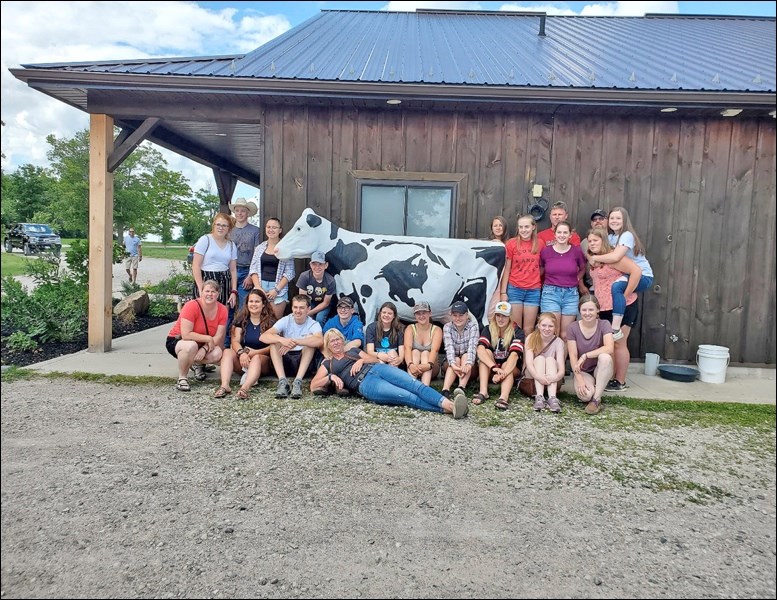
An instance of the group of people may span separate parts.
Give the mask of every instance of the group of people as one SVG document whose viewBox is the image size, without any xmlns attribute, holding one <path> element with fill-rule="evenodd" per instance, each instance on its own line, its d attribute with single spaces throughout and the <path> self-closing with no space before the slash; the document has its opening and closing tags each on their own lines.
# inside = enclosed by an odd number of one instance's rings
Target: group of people
<svg viewBox="0 0 777 600">
<path fill-rule="evenodd" d="M 586 412 L 598 413 L 603 391 L 624 389 L 629 356 L 626 339 L 637 318 L 636 294 L 652 284 L 652 271 L 625 209 L 618 207 L 607 213 L 597 208 L 591 218 L 592 228 L 583 243 L 569 224 L 566 206 L 559 201 L 550 209 L 551 229 L 537 233 L 533 216 L 519 216 L 515 236 L 507 239 L 507 222 L 501 217 L 494 218 L 491 237 L 506 245 L 506 263 L 495 303 L 490 307 L 488 323 L 483 329 L 461 300 L 450 306 L 450 320 L 443 327 L 432 322 L 430 305 L 422 300 L 414 306 L 414 322 L 403 327 L 393 302 L 382 303 L 373 321 L 365 329 L 349 296 L 339 297 L 323 251 L 311 254 L 310 267 L 295 282 L 300 292 L 291 299 L 291 313 L 284 316 L 295 274 L 293 260 L 278 260 L 274 251 L 283 234 L 281 221 L 270 217 L 265 224 L 265 240 L 260 242 L 259 228 L 247 222 L 258 210 L 254 203 L 240 198 L 230 205 L 235 216 L 217 213 L 210 233 L 201 237 L 194 248 L 193 273 L 195 299 L 185 304 L 167 339 L 166 348 L 178 361 L 178 390 L 189 391 L 189 372 L 198 380 L 205 379 L 205 364 L 220 364 L 220 385 L 214 393 L 217 398 L 232 393 L 230 382 L 234 373 L 242 374 L 238 397 L 245 400 L 260 377 L 273 371 L 279 379 L 276 397 L 301 398 L 303 377 L 312 376 L 311 391 L 316 394 L 358 394 L 376 403 L 395 404 L 464 417 L 468 404 L 465 390 L 473 378 L 479 379 L 472 404 L 482 404 L 489 400 L 489 384 L 499 388 L 495 408 L 507 410 L 511 390 L 524 375 L 535 382 L 534 410 L 562 410 L 556 393 L 564 378 L 567 358 L 578 398 L 587 402 Z M 431 387 L 432 379 L 440 374 L 443 380 L 440 393 Z"/>
<path fill-rule="evenodd" d="M 518 216 L 515 236 L 507 240 L 504 220 L 498 217 L 492 224 L 492 238 L 499 239 L 495 232 L 504 232 L 501 241 L 506 245 L 506 263 L 500 286 L 500 297 L 511 304 L 513 321 L 527 333 L 526 371 L 534 380 L 536 393 L 534 407 L 540 411 L 545 405 L 552 410 L 558 410 L 557 388 L 565 373 L 565 357 L 568 357 L 578 397 L 588 402 L 587 411 L 598 413 L 604 391 L 621 391 L 627 388 L 626 374 L 630 358 L 627 342 L 629 334 L 638 319 L 637 295 L 652 285 L 653 273 L 640 240 L 624 207 L 617 207 L 608 212 L 597 208 L 591 215 L 589 232 L 583 241 L 571 227 L 565 202 L 555 202 L 550 211 L 551 227 L 537 233 L 535 219 L 529 215 Z"/>
</svg>

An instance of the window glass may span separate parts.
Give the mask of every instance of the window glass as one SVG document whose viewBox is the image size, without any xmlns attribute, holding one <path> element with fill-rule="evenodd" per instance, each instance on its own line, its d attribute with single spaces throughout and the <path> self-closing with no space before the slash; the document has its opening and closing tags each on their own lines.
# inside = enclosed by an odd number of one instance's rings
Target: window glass
<svg viewBox="0 0 777 600">
<path fill-rule="evenodd" d="M 404 187 L 396 187 L 364 185 L 362 189 L 361 208 L 361 232 L 366 233 L 397 235 L 404 235 L 404 214 L 405 194 Z"/>
<path fill-rule="evenodd" d="M 408 188 L 407 219 L 407 235 L 426 237 L 449 237 L 451 225 L 452 201 L 452 190 L 448 188 Z"/>
</svg>

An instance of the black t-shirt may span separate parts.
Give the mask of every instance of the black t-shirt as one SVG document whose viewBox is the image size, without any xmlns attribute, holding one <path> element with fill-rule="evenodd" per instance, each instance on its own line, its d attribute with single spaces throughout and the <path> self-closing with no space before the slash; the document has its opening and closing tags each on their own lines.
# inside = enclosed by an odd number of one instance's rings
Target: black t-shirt
<svg viewBox="0 0 777 600">
<path fill-rule="evenodd" d="M 343 358 L 339 359 L 332 359 L 323 361 L 324 366 L 328 369 L 329 373 L 336 375 L 341 378 L 345 387 L 352 392 L 357 393 L 360 383 L 357 379 L 358 375 L 362 373 L 366 368 L 368 371 L 371 365 L 364 365 L 356 376 L 351 375 L 350 371 L 353 365 L 356 361 L 360 360 L 359 351 L 352 350 L 347 352 Z"/>
<path fill-rule="evenodd" d="M 279 260 L 275 255 L 271 255 L 266 253 L 266 252 L 262 254 L 261 261 L 261 279 L 264 281 L 268 281 L 275 282 L 277 274 L 277 270 L 279 265 Z"/>
</svg>

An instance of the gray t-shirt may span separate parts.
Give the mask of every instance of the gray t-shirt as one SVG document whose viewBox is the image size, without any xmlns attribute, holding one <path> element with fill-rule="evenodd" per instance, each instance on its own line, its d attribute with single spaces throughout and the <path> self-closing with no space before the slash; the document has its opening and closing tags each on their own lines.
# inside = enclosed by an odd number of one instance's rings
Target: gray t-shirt
<svg viewBox="0 0 777 600">
<path fill-rule="evenodd" d="M 593 334 L 590 338 L 586 338 L 581 331 L 579 321 L 576 321 L 570 324 L 567 330 L 567 340 L 576 342 L 577 353 L 579 357 L 586 353 L 599 349 L 603 346 L 603 336 L 608 333 L 612 334 L 612 329 L 611 324 L 607 321 L 599 319 L 597 323 L 597 327 Z M 586 358 L 581 370 L 592 374 L 597 365 L 597 358 Z"/>
<path fill-rule="evenodd" d="M 237 247 L 237 266 L 249 267 L 253 256 L 255 247 L 261 242 L 261 230 L 256 226 L 249 223 L 241 228 L 235 226 L 230 233 L 230 237 Z"/>
</svg>

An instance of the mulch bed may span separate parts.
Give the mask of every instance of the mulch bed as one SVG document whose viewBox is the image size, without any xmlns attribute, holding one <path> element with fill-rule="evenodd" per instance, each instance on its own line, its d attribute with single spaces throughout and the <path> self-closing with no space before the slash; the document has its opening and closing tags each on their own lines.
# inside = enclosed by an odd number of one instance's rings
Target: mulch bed
<svg viewBox="0 0 777 600">
<path fill-rule="evenodd" d="M 13 351 L 4 344 L 0 345 L 0 364 L 22 367 L 86 349 L 88 345 L 87 331 L 85 323 L 83 333 L 76 339 L 70 342 L 48 342 L 40 344 L 37 350 L 30 352 Z M 166 324 L 170 324 L 177 319 L 177 314 L 173 314 L 163 317 L 157 317 L 145 315 L 137 317 L 133 323 L 127 323 L 114 319 L 112 325 L 113 339 L 130 334 L 135 333 Z M 14 331 L 2 329 L 2 337 L 5 338 Z M 164 342 L 160 339 L 160 344 Z"/>
</svg>

